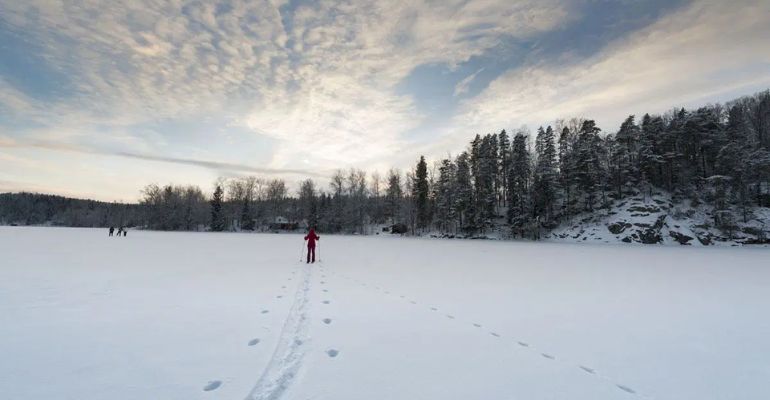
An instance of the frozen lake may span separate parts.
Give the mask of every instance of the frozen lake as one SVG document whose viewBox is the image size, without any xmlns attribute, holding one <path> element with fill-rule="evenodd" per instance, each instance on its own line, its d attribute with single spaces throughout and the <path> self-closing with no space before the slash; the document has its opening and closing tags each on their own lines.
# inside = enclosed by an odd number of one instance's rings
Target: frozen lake
<svg viewBox="0 0 770 400">
<path fill-rule="evenodd" d="M 320 262 L 310 266 L 298 262 L 303 241 L 300 235 L 129 232 L 126 238 L 107 237 L 107 230 L 0 227 L 0 397 L 4 399 L 373 399 L 767 399 L 770 395 L 770 249 L 658 247 L 360 237 L 320 235 Z"/>
</svg>

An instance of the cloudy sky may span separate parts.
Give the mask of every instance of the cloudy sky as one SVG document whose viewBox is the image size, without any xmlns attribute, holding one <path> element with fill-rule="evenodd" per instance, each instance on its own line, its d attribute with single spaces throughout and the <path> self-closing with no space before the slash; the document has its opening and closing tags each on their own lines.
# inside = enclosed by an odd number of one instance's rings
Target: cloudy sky
<svg viewBox="0 0 770 400">
<path fill-rule="evenodd" d="M 432 159 L 458 153 L 474 134 L 552 123 L 555 119 L 581 116 L 595 119 L 606 133 L 614 131 L 624 116 L 727 100 L 770 87 L 770 0 L 694 1 L 670 0 L 502 0 L 198 1 L 0 0 L 0 192 L 24 190 L 125 201 L 137 200 L 140 188 L 149 183 L 195 183 L 208 191 L 216 177 L 251 174 L 283 178 L 291 182 L 311 176 L 325 185 L 332 169 L 353 167 L 384 171 L 391 167 L 408 168 L 421 153 Z"/>
</svg>

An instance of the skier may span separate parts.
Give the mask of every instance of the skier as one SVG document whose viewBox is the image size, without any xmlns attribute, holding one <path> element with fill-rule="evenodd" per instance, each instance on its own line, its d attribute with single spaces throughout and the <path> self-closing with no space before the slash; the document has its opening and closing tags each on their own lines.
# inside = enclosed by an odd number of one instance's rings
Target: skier
<svg viewBox="0 0 770 400">
<path fill-rule="evenodd" d="M 112 237 L 114 233 L 115 228 L 112 226 L 110 226 L 109 229 L 109 236 Z"/>
<path fill-rule="evenodd" d="M 311 228 L 308 233 L 304 238 L 305 241 L 307 241 L 307 263 L 311 263 L 311 253 L 312 255 L 312 262 L 315 263 L 315 254 L 316 240 L 320 240 L 320 238 L 315 232 L 314 228 Z"/>
</svg>

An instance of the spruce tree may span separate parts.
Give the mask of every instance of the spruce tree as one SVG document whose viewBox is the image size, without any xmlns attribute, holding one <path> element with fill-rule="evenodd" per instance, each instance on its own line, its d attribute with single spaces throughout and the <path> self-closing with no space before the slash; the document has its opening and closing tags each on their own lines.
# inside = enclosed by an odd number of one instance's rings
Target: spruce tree
<svg viewBox="0 0 770 400">
<path fill-rule="evenodd" d="M 514 137 L 511 152 L 511 168 L 509 172 L 509 191 L 507 220 L 511 226 L 513 236 L 524 236 L 525 230 L 529 222 L 530 194 L 530 177 L 531 173 L 530 160 L 530 156 L 527 146 L 527 136 L 521 133 L 517 133 Z"/>
<path fill-rule="evenodd" d="M 401 175 L 397 170 L 391 169 L 389 172 L 387 180 L 387 186 L 384 205 L 385 207 L 385 214 L 386 218 L 390 218 L 392 223 L 394 224 L 403 222 L 401 212 L 401 206 L 403 195 L 401 180 Z"/>
<path fill-rule="evenodd" d="M 475 222 L 473 218 L 475 211 L 473 208 L 474 203 L 473 194 L 473 188 L 471 176 L 470 156 L 467 152 L 463 152 L 456 158 L 456 176 L 455 189 L 456 193 L 455 198 L 455 214 L 458 219 L 458 223 L 462 230 L 466 232 L 475 231 Z"/>
<path fill-rule="evenodd" d="M 503 206 L 507 206 L 508 176 L 508 172 L 510 168 L 510 146 L 511 146 L 509 137 L 506 131 L 502 130 L 498 135 L 498 152 L 499 156 L 498 173 L 501 188 L 499 197 L 502 201 Z"/>
<path fill-rule="evenodd" d="M 602 173 L 599 157 L 601 141 L 598 135 L 600 131 L 593 120 L 585 120 L 582 124 L 578 138 L 575 144 L 576 160 L 576 178 L 577 184 L 585 200 L 585 209 L 589 211 L 593 210 L 597 190 L 598 190 Z"/>
<path fill-rule="evenodd" d="M 455 185 L 456 177 L 456 168 L 454 163 L 449 159 L 443 159 L 439 168 L 439 177 L 436 186 L 436 192 L 435 196 L 436 202 L 436 211 L 435 215 L 436 221 L 441 231 L 446 232 L 450 231 L 454 225 L 455 217 L 455 199 L 456 189 Z"/>
<path fill-rule="evenodd" d="M 427 166 L 424 156 L 421 156 L 415 170 L 412 198 L 413 200 L 416 213 L 416 221 L 418 229 L 426 229 L 428 226 L 430 221 L 429 208 L 429 190 Z"/>
<path fill-rule="evenodd" d="M 211 231 L 222 231 L 225 229 L 224 216 L 222 210 L 224 191 L 221 185 L 217 185 L 214 192 L 211 202 Z"/>
<path fill-rule="evenodd" d="M 538 215 L 543 215 L 543 222 L 549 222 L 553 219 L 554 205 L 556 198 L 558 179 L 556 146 L 555 145 L 553 129 L 549 125 L 545 131 L 541 127 L 538 131 L 538 136 L 536 140 L 537 145 L 537 160 L 535 170 L 533 189 L 533 201 L 534 213 Z"/>
</svg>

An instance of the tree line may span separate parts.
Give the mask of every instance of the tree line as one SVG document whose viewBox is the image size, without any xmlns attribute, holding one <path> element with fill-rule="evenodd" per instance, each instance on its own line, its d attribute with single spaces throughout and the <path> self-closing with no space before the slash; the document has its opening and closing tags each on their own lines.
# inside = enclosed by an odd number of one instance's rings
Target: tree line
<svg viewBox="0 0 770 400">
<path fill-rule="evenodd" d="M 218 180 L 209 195 L 196 186 L 150 185 L 143 189 L 140 204 L 122 207 L 108 203 L 92 207 L 105 211 L 91 212 L 76 203 L 58 205 L 77 217 L 56 217 L 58 222 L 69 224 L 114 224 L 116 218 L 132 225 L 161 230 L 268 230 L 287 222 L 289 227 L 317 226 L 318 231 L 367 234 L 375 226 L 388 226 L 400 232 L 439 232 L 449 235 L 473 236 L 500 229 L 512 237 L 538 237 L 541 231 L 552 229 L 567 218 L 610 208 L 614 202 L 629 196 L 651 196 L 658 191 L 667 191 L 676 202 L 710 206 L 716 226 L 727 229 L 739 219 L 748 219 L 754 206 L 770 207 L 770 90 L 722 104 L 707 105 L 693 110 L 675 109 L 661 115 L 628 116 L 616 132 L 605 135 L 592 119 L 572 118 L 530 131 L 526 128 L 474 136 L 467 148 L 456 156 L 430 162 L 421 156 L 413 169 L 403 172 L 393 168 L 384 175 L 356 169 L 335 171 L 326 188 L 308 178 L 292 191 L 284 180 L 249 176 Z M 53 218 L 50 213 L 42 213 L 28 206 L 12 208 L 28 223 Z M 2 221 L 12 221 L 6 203 L 0 202 Z M 16 203 L 36 203 L 27 198 Z"/>
</svg>

